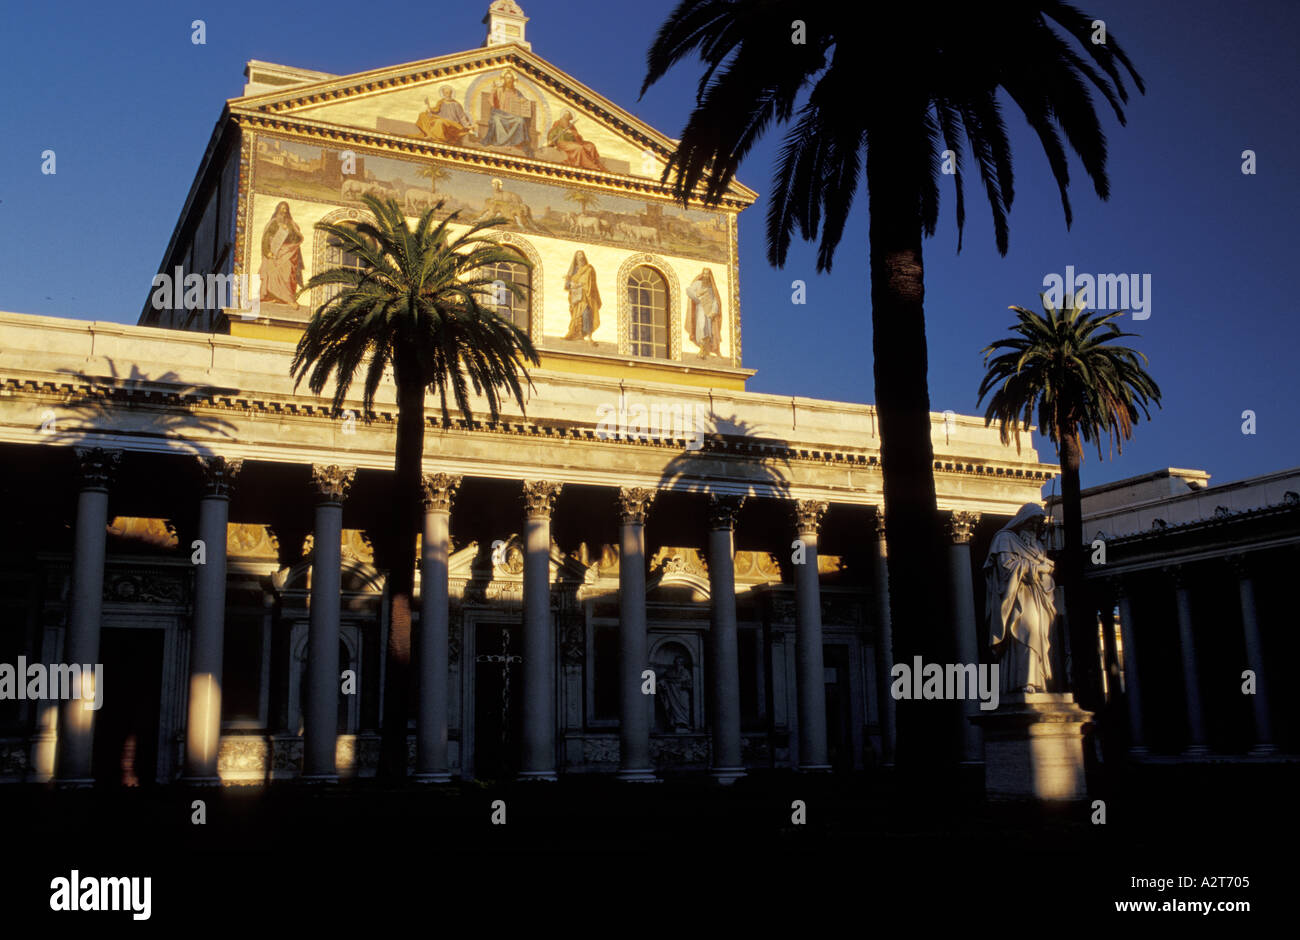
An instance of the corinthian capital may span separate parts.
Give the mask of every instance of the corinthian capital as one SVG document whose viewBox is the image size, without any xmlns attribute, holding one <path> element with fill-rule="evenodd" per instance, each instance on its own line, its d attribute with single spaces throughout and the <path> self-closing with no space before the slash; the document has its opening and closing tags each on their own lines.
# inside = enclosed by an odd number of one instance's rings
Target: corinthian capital
<svg viewBox="0 0 1300 940">
<path fill-rule="evenodd" d="M 1234 576 L 1241 580 L 1250 578 L 1254 572 L 1253 560 L 1247 555 L 1243 553 L 1236 553 L 1229 555 L 1225 559 L 1230 570 Z"/>
<path fill-rule="evenodd" d="M 554 509 L 555 501 L 562 489 L 562 484 L 545 481 L 525 481 L 523 485 L 524 499 L 527 517 L 533 519 L 549 519 Z"/>
<path fill-rule="evenodd" d="M 710 529 L 733 529 L 738 515 L 745 502 L 745 496 L 718 495 L 713 494 L 709 496 L 708 509 L 708 524 Z"/>
<path fill-rule="evenodd" d="M 345 500 L 356 473 L 356 468 L 336 465 L 312 465 L 312 485 L 319 499 L 324 502 L 341 503 Z"/>
<path fill-rule="evenodd" d="M 620 522 L 624 524 L 632 523 L 639 524 L 644 524 L 647 513 L 657 494 L 655 490 L 637 487 L 624 487 L 620 489 L 618 497 Z"/>
<path fill-rule="evenodd" d="M 821 500 L 794 500 L 794 517 L 797 534 L 801 536 L 817 534 L 823 517 L 829 509 L 829 502 Z"/>
<path fill-rule="evenodd" d="M 109 449 L 94 447 L 77 447 L 75 451 L 80 477 L 80 488 L 107 490 L 116 477 L 122 454 L 121 449 Z"/>
<path fill-rule="evenodd" d="M 462 481 L 462 476 L 443 473 L 423 473 L 422 477 L 423 503 L 425 511 L 437 511 L 450 513 L 455 495 Z"/>
<path fill-rule="evenodd" d="M 981 517 L 980 512 L 960 511 L 951 511 L 944 520 L 946 532 L 953 544 L 968 544 L 972 539 L 974 530 Z"/>
<path fill-rule="evenodd" d="M 203 478 L 203 495 L 229 498 L 233 492 L 235 480 L 242 468 L 243 459 L 228 459 L 218 456 L 200 456 L 197 459 Z"/>
</svg>

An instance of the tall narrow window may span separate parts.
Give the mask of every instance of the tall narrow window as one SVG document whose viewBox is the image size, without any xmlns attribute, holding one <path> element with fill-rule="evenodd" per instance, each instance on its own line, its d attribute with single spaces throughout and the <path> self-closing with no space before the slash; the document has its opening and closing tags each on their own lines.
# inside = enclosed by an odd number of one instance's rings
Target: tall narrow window
<svg viewBox="0 0 1300 940">
<path fill-rule="evenodd" d="M 483 275 L 505 284 L 514 284 L 522 288 L 522 295 L 517 295 L 509 289 L 498 289 L 489 299 L 488 305 L 503 318 L 509 320 L 523 332 L 528 333 L 530 328 L 531 277 L 530 270 L 522 261 L 504 261 L 483 268 Z"/>
<path fill-rule="evenodd" d="M 346 248 L 338 239 L 331 237 L 327 243 L 326 262 L 326 268 L 343 267 L 360 270 L 363 266 L 360 257 Z M 344 289 L 342 285 L 333 284 L 323 287 L 322 303 L 334 297 Z"/>
<path fill-rule="evenodd" d="M 633 356 L 669 359 L 668 336 L 668 295 L 666 279 L 657 271 L 645 265 L 633 268 L 628 278 L 629 323 L 628 328 L 630 351 Z"/>
</svg>

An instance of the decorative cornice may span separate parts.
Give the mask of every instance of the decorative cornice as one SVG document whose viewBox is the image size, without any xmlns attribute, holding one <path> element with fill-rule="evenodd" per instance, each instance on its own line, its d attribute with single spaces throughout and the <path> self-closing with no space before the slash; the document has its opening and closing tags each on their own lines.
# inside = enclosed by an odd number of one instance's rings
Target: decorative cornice
<svg viewBox="0 0 1300 940">
<path fill-rule="evenodd" d="M 953 511 L 948 513 L 944 521 L 946 533 L 953 544 L 969 544 L 973 536 L 974 530 L 981 518 L 981 513 L 968 511 Z"/>
<path fill-rule="evenodd" d="M 655 490 L 637 487 L 624 487 L 619 490 L 618 498 L 619 506 L 619 519 L 622 524 L 633 524 L 644 525 L 647 513 L 657 494 Z"/>
<path fill-rule="evenodd" d="M 226 414 L 266 415 L 279 418 L 312 419 L 330 422 L 338 419 L 331 404 L 294 396 L 277 397 L 212 389 L 169 391 L 163 388 L 124 388 L 111 383 L 38 382 L 10 377 L 0 381 L 0 388 L 47 401 L 50 394 L 108 394 L 115 404 L 144 403 L 156 407 L 161 404 L 183 408 L 190 416 L 211 411 Z M 505 417 L 496 422 L 453 418 L 445 428 L 440 415 L 429 412 L 426 423 L 444 433 L 448 431 L 503 436 L 577 440 L 602 446 L 663 448 L 671 445 L 660 442 L 598 435 L 598 423 L 584 424 L 553 421 L 536 422 Z M 876 472 L 882 469 L 878 454 L 814 446 L 793 446 L 779 439 L 735 438 L 712 434 L 704 444 L 706 450 L 744 458 L 753 457 L 789 463 L 796 461 Z M 1048 481 L 1053 474 L 1024 467 L 960 464 L 951 473 L 1015 482 Z M 396 426 L 396 409 L 374 411 L 364 416 L 381 425 Z M 1236 515 L 1229 522 L 1248 516 L 1249 512 Z M 360 417 L 360 405 L 351 404 Z M 1295 509 L 1291 503 L 1279 508 Z"/>
<path fill-rule="evenodd" d="M 555 502 L 562 489 L 562 484 L 545 481 L 524 481 L 523 486 L 523 491 L 526 513 L 526 517 L 530 519 L 549 519 L 554 510 Z"/>
<path fill-rule="evenodd" d="M 422 473 L 423 506 L 426 511 L 432 511 L 450 513 L 455 495 L 462 481 L 462 476 L 443 473 Z"/>
<path fill-rule="evenodd" d="M 745 502 L 745 496 L 722 495 L 710 494 L 708 501 L 708 525 L 710 530 L 733 529 L 738 515 Z"/>
<path fill-rule="evenodd" d="M 1200 518 L 1172 524 L 1163 519 L 1157 518 L 1149 529 L 1118 535 L 1113 534 L 1107 538 L 1108 548 L 1119 546 L 1134 546 L 1186 536 L 1228 531 L 1240 525 L 1254 521 L 1294 516 L 1300 505 L 1284 498 L 1282 502 L 1205 518 Z"/>
<path fill-rule="evenodd" d="M 106 491 L 115 480 L 123 452 L 119 449 L 109 449 L 94 447 L 78 447 L 74 449 L 80 477 L 80 488 L 84 490 L 99 490 Z"/>
<path fill-rule="evenodd" d="M 356 472 L 356 467 L 346 467 L 333 465 L 312 465 L 312 486 L 320 502 L 341 504 L 346 498 Z"/>
<path fill-rule="evenodd" d="M 822 500 L 798 499 L 792 504 L 796 530 L 799 536 L 816 536 L 819 530 L 822 519 L 829 509 L 829 502 Z"/>
<path fill-rule="evenodd" d="M 218 456 L 206 456 L 198 455 L 196 459 L 203 477 L 203 496 L 208 497 L 215 497 L 227 499 L 232 495 L 236 478 L 242 469 L 243 459 L 228 459 Z"/>
</svg>

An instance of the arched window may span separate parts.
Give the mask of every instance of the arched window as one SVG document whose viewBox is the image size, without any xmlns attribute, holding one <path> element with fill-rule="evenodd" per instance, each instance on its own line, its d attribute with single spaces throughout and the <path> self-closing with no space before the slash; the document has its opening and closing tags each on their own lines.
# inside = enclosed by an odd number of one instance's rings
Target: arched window
<svg viewBox="0 0 1300 940">
<path fill-rule="evenodd" d="M 653 358 L 669 358 L 669 346 L 668 289 L 666 280 L 657 270 L 642 264 L 631 271 L 627 280 L 628 302 L 628 336 L 631 355 Z"/>
<path fill-rule="evenodd" d="M 500 289 L 488 298 L 488 305 L 502 317 L 509 320 L 527 335 L 530 331 L 531 278 L 529 268 L 522 262 L 522 256 L 512 249 L 507 249 L 521 261 L 503 261 L 483 268 L 483 275 L 506 284 L 514 284 L 522 288 L 522 297 L 507 289 Z"/>
<path fill-rule="evenodd" d="M 343 267 L 360 270 L 363 266 L 361 258 L 348 249 L 336 237 L 330 236 L 326 242 L 326 253 L 325 262 L 326 268 Z M 333 284 L 324 286 L 321 302 L 324 303 L 338 294 L 343 290 L 343 285 Z"/>
</svg>

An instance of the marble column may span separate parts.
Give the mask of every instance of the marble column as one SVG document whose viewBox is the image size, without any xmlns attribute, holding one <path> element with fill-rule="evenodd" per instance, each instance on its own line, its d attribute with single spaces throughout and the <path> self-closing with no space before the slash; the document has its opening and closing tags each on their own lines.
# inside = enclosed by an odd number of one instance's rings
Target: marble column
<svg viewBox="0 0 1300 940">
<path fill-rule="evenodd" d="M 449 518 L 455 494 L 462 480 L 461 476 L 442 473 L 427 473 L 422 476 L 424 514 L 423 519 L 421 568 L 421 611 L 415 649 L 418 686 L 416 780 L 437 783 L 449 782 L 451 778 L 448 757 L 449 588 L 448 584 L 449 538 Z"/>
<path fill-rule="evenodd" d="M 520 779 L 552 781 L 557 780 L 555 747 L 556 715 L 555 646 L 550 593 L 550 521 L 562 484 L 543 481 L 523 483 L 525 507 L 524 564 L 523 683 L 524 687 L 523 748 Z"/>
<path fill-rule="evenodd" d="M 1175 589 L 1180 655 L 1184 685 L 1188 742 L 1184 755 L 1190 757 L 1200 757 L 1209 753 L 1206 736 L 1201 700 L 1198 664 L 1194 640 L 1188 573 L 1180 566 L 1173 566 L 1163 569 L 1173 582 Z"/>
<path fill-rule="evenodd" d="M 1272 723 L 1252 572 L 1248 558 L 1243 555 L 1229 556 L 1229 563 L 1237 579 L 1247 666 L 1254 673 L 1256 686 L 1252 701 L 1255 725 L 1256 742 L 1250 753 L 1254 756 L 1268 756 L 1278 752 L 1273 739 Z"/>
<path fill-rule="evenodd" d="M 201 785 L 219 785 L 218 769 L 221 723 L 223 663 L 227 576 L 226 541 L 229 501 L 235 480 L 242 467 L 243 460 L 201 456 L 197 458 L 203 477 L 203 488 L 199 506 L 198 537 L 203 544 L 204 564 L 195 566 L 192 630 L 190 640 L 190 673 L 184 777 L 186 783 Z"/>
<path fill-rule="evenodd" d="M 954 646 L 958 664 L 974 664 L 977 670 L 980 663 L 978 629 L 974 603 L 970 545 L 975 528 L 981 517 L 979 512 L 955 511 L 946 514 L 945 526 L 949 539 L 949 561 L 952 621 L 955 638 Z M 978 689 L 967 688 L 961 707 L 961 762 L 968 764 L 982 763 L 984 758 L 983 736 L 980 727 L 967 719 L 980 714 Z"/>
<path fill-rule="evenodd" d="M 1106 597 L 1103 601 L 1104 606 L 1099 610 L 1101 625 L 1103 658 L 1107 701 L 1113 701 L 1121 694 L 1122 686 L 1115 634 L 1114 606 L 1112 598 Z"/>
<path fill-rule="evenodd" d="M 79 490 L 75 528 L 67 628 L 62 660 L 66 665 L 93 666 L 99 662 L 103 586 L 108 516 L 108 493 L 121 459 L 122 451 L 97 448 L 75 448 L 79 469 Z M 56 780 L 61 786 L 78 787 L 93 785 L 92 762 L 94 709 L 90 697 L 112 693 L 112 677 L 100 674 L 106 688 L 94 691 L 92 674 L 88 681 L 83 675 L 82 688 L 75 691 L 84 697 L 64 700 L 60 705 L 57 734 Z"/>
<path fill-rule="evenodd" d="M 313 536 L 306 696 L 304 714 L 304 751 L 302 780 L 312 782 L 332 782 L 337 780 L 336 759 L 338 722 L 338 702 L 341 685 L 338 658 L 340 613 L 342 506 L 355 475 L 355 468 L 314 465 L 312 469 L 313 487 L 317 498 Z"/>
<path fill-rule="evenodd" d="M 620 540 L 619 578 L 620 640 L 620 737 L 621 761 L 618 779 L 630 782 L 653 782 L 657 780 L 652 765 L 649 740 L 652 700 L 642 692 L 642 674 L 649 666 L 646 614 L 646 567 L 644 527 L 646 515 L 656 494 L 654 490 L 639 488 L 621 488 L 619 494 Z"/>
<path fill-rule="evenodd" d="M 796 591 L 796 681 L 799 736 L 799 755 L 798 770 L 802 772 L 826 772 L 831 770 L 828 751 L 822 621 L 818 561 L 818 533 L 822 518 L 829 508 L 829 502 L 814 500 L 794 500 L 794 520 L 797 537 L 803 544 L 803 563 L 794 565 L 794 576 Z"/>
<path fill-rule="evenodd" d="M 1122 639 L 1122 661 L 1125 695 L 1129 722 L 1130 742 L 1129 752 L 1131 757 L 1140 758 L 1148 754 L 1145 738 L 1137 641 L 1131 601 L 1124 580 L 1118 577 L 1109 579 L 1112 593 L 1119 611 L 1119 626 Z"/>
<path fill-rule="evenodd" d="M 877 507 L 868 523 L 867 540 L 871 566 L 871 573 L 874 604 L 872 610 L 876 627 L 877 646 L 875 652 L 876 680 L 883 763 L 893 764 L 896 736 L 896 703 L 890 692 L 892 680 L 893 655 L 888 570 L 888 555 L 883 507 Z"/>
<path fill-rule="evenodd" d="M 712 757 L 711 776 L 720 783 L 729 784 L 745 775 L 741 742 L 738 647 L 734 574 L 734 524 L 745 498 L 741 496 L 714 496 L 709 496 L 708 513 L 708 563 L 711 595 L 710 654 L 710 683 L 712 734 Z"/>
</svg>

